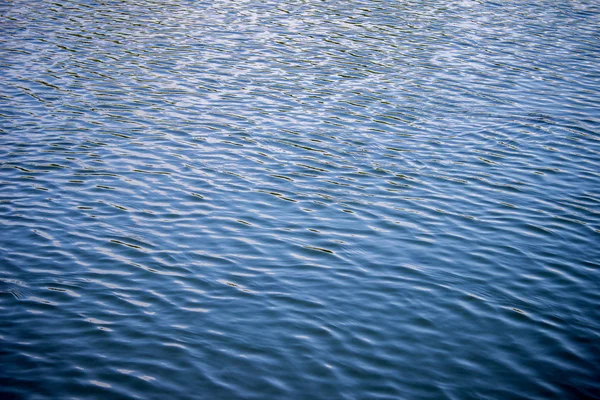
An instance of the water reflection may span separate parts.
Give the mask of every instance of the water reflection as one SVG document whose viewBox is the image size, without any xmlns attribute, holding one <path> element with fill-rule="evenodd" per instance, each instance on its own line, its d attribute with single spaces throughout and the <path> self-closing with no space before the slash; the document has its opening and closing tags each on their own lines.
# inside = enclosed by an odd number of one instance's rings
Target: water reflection
<svg viewBox="0 0 600 400">
<path fill-rule="evenodd" d="M 595 2 L 365 1 L 110 2 L 17 0 L 1 5 L 0 66 L 4 84 L 0 90 L 0 223 L 0 304 L 5 316 L 0 327 L 2 396 L 32 398 L 80 397 L 275 398 L 592 398 L 597 391 L 598 269 L 598 134 L 600 126 L 596 34 L 600 10 Z"/>
</svg>

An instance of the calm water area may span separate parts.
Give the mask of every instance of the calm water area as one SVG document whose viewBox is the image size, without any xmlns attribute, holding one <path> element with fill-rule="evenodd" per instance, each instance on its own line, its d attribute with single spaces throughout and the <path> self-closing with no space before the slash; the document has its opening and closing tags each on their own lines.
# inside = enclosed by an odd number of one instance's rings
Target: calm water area
<svg viewBox="0 0 600 400">
<path fill-rule="evenodd" d="M 600 399 L 600 2 L 596 0 L 118 0 L 0 0 L 0 399 Z"/>
</svg>

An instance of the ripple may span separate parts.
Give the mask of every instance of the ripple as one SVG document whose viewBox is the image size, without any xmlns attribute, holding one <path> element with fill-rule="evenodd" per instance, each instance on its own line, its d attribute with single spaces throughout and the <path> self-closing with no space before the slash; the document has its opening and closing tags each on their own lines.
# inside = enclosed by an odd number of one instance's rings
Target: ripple
<svg viewBox="0 0 600 400">
<path fill-rule="evenodd" d="M 594 398 L 598 392 L 598 234 L 600 230 L 599 115 L 597 28 L 600 9 L 593 1 L 405 2 L 249 2 L 130 1 L 97 3 L 18 0 L 1 5 L 0 66 L 4 80 L 0 93 L 0 302 L 5 319 L 0 326 L 1 398 L 146 398 L 435 398 Z"/>
</svg>

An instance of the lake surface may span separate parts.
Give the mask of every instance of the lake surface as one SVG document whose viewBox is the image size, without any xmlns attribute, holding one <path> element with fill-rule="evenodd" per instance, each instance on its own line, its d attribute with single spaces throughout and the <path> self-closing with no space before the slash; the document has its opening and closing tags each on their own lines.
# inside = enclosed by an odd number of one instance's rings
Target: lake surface
<svg viewBox="0 0 600 400">
<path fill-rule="evenodd" d="M 83 1 L 11 0 L 0 3 L 0 393 L 2 399 L 569 399 L 600 398 L 600 2 L 591 0 L 259 1 Z"/>
</svg>

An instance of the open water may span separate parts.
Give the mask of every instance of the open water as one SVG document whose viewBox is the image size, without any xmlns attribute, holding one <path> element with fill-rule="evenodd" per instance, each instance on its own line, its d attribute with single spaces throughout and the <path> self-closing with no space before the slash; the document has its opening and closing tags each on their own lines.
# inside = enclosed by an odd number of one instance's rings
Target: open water
<svg viewBox="0 0 600 400">
<path fill-rule="evenodd" d="M 1 0 L 0 17 L 0 399 L 600 399 L 600 5 L 597 0 L 262 0 L 185 1 L 181 0 Z"/>
</svg>

